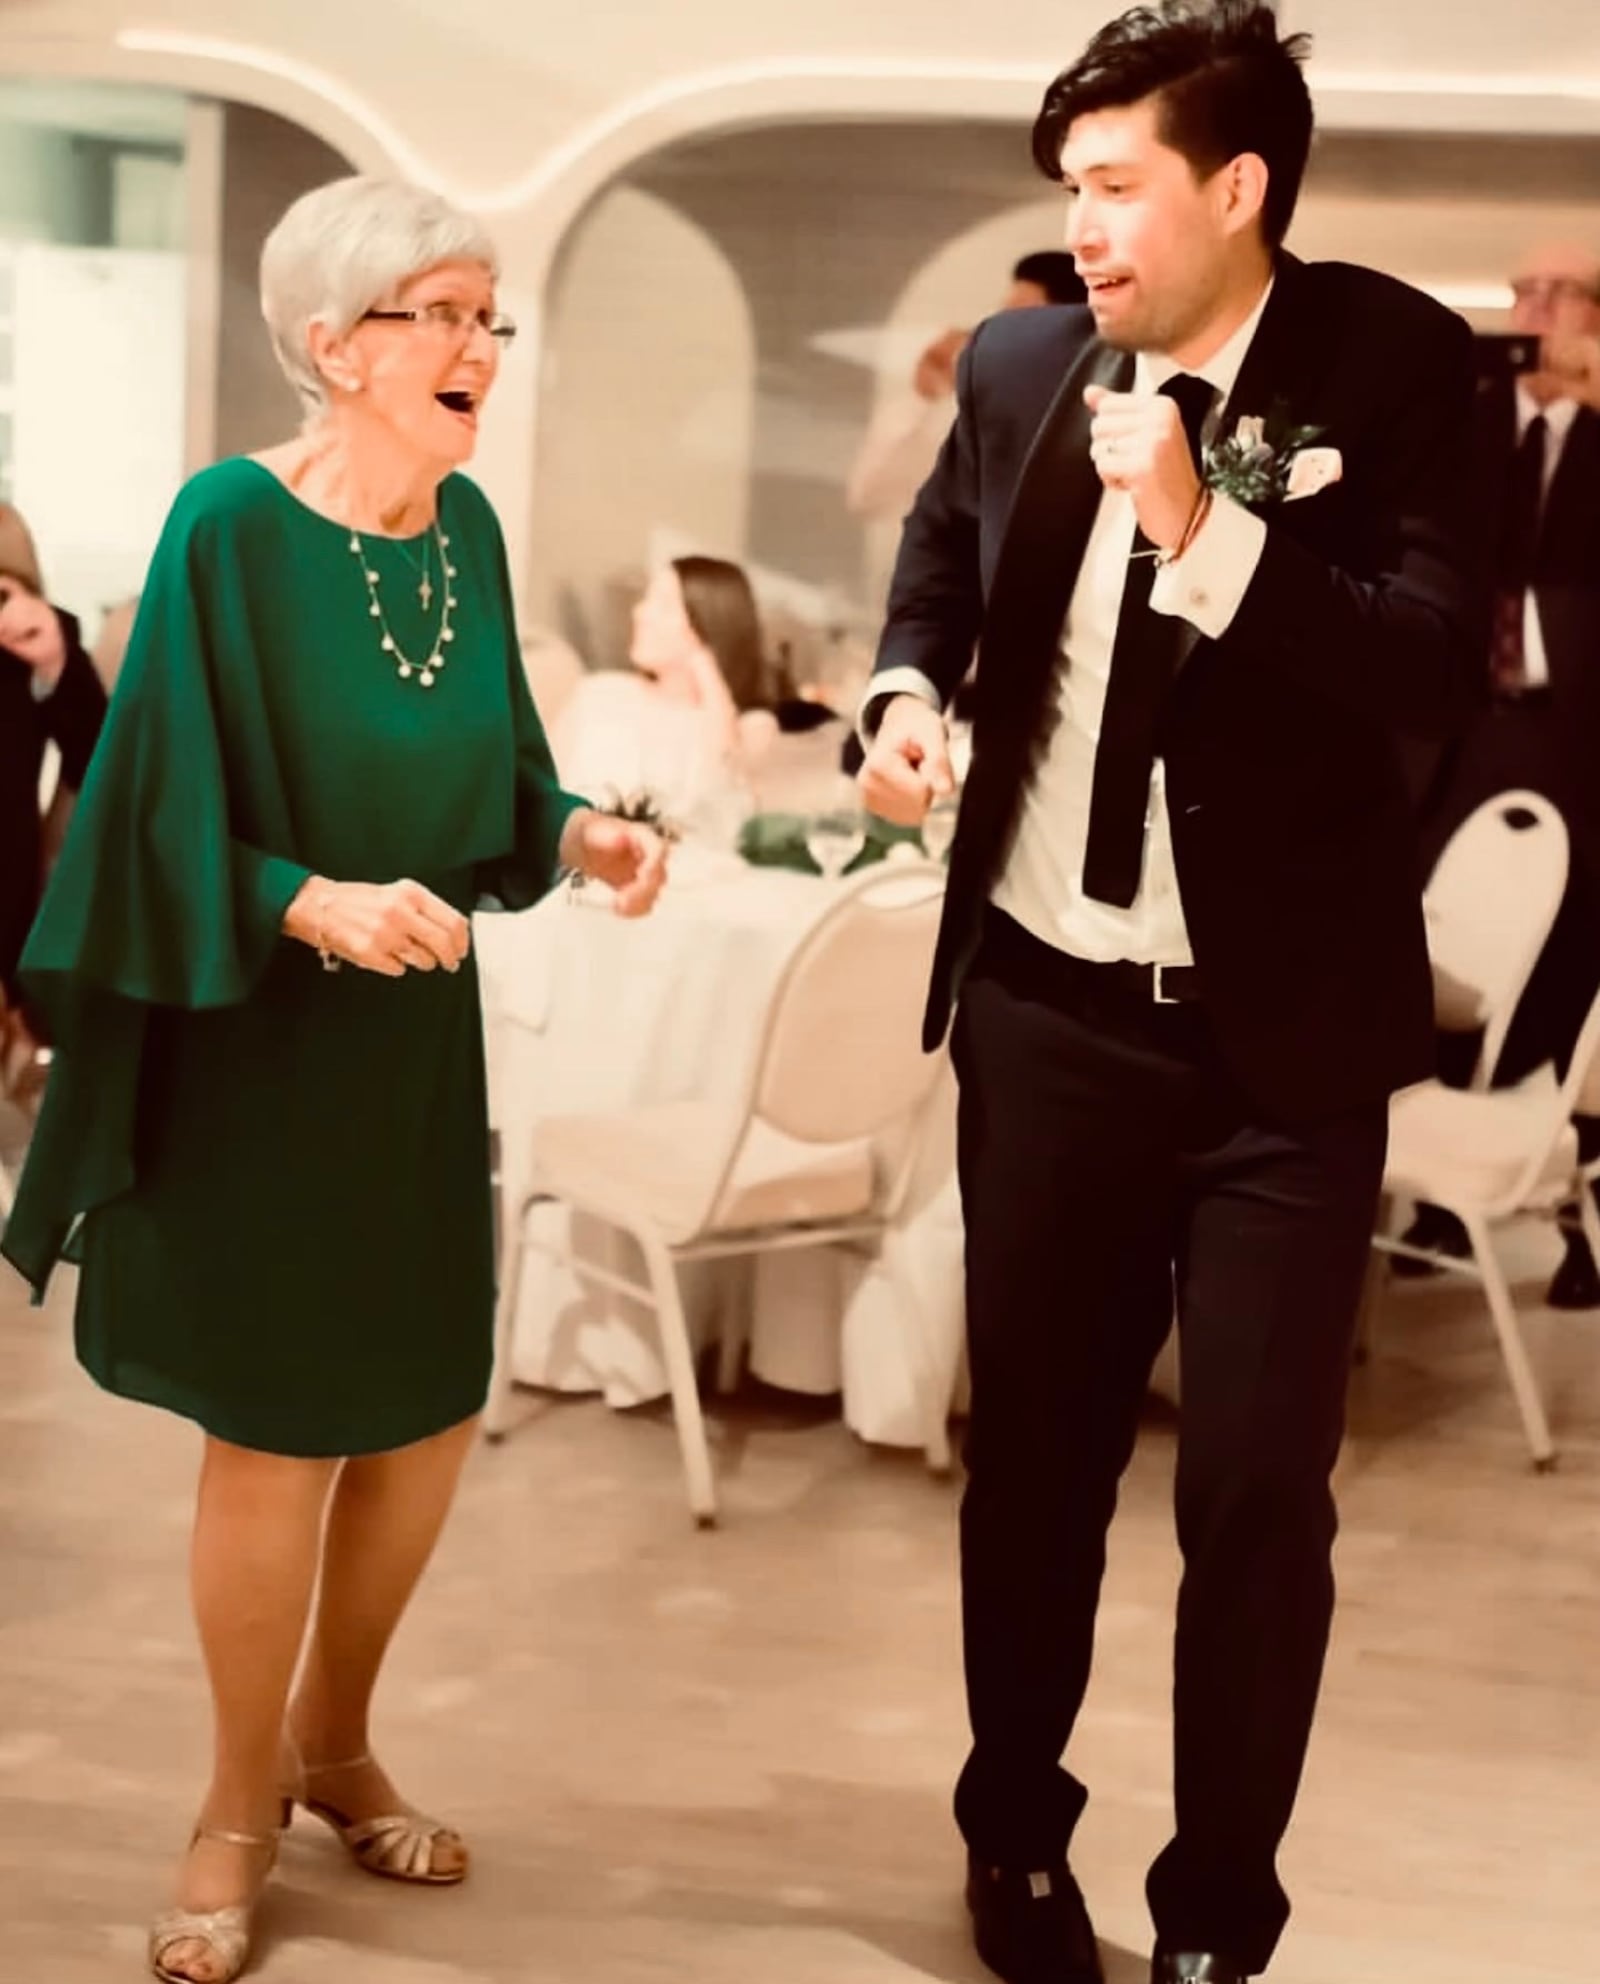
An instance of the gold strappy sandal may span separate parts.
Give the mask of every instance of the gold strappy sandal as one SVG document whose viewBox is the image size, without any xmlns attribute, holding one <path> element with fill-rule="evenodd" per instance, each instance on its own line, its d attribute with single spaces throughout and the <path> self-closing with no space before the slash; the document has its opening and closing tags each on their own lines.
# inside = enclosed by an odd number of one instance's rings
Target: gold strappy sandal
<svg viewBox="0 0 1600 1984">
<path fill-rule="evenodd" d="M 311 1778 L 374 1764 L 370 1753 L 336 1763 L 301 1766 L 303 1781 L 298 1802 L 335 1831 L 355 1862 L 365 1871 L 381 1877 L 424 1885 L 454 1885 L 464 1880 L 468 1868 L 465 1859 L 458 1866 L 443 1868 L 436 1865 L 436 1848 L 447 1841 L 466 1853 L 465 1843 L 453 1829 L 412 1810 L 356 1821 L 330 1804 L 309 1795 Z"/>
<path fill-rule="evenodd" d="M 197 1984 L 187 1969 L 171 1969 L 166 1960 L 173 1949 L 186 1942 L 200 1942 L 224 1967 L 208 1984 L 229 1984 L 241 1974 L 249 1959 L 253 1920 L 260 1896 L 260 1889 L 250 1901 L 203 1913 L 174 1908 L 163 1912 L 150 1927 L 148 1949 L 150 1969 L 167 1984 Z M 281 1834 L 256 1834 L 199 1826 L 191 1837 L 190 1845 L 203 1838 L 237 1846 L 261 1849 L 269 1852 L 268 1875 L 275 1863 Z"/>
</svg>

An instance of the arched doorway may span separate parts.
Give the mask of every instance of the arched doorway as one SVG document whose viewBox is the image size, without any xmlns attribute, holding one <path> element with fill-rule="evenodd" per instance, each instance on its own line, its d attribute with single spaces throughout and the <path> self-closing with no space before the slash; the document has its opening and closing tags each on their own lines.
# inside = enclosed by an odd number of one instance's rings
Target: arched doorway
<svg viewBox="0 0 1600 1984">
<path fill-rule="evenodd" d="M 256 297 L 256 263 L 265 229 L 295 194 L 351 168 L 342 154 L 289 120 L 250 106 L 148 86 L 14 75 L 0 78 L 0 493 L 22 510 L 36 538 L 50 594 L 94 629 L 102 613 L 137 592 L 166 511 L 184 475 L 214 458 L 283 437 L 298 416 L 262 333 Z"/>
</svg>

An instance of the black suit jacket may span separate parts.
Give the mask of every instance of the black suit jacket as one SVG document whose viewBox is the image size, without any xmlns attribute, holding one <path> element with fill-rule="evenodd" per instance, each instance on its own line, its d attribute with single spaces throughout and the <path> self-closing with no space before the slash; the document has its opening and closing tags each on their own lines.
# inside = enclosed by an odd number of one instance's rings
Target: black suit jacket
<svg viewBox="0 0 1600 1984">
<path fill-rule="evenodd" d="M 1593 769 L 1600 736 L 1600 415 L 1586 407 L 1575 415 L 1544 502 L 1535 554 L 1533 584 L 1549 672 L 1550 705 L 1544 729 L 1553 761 L 1548 776 L 1533 782 L 1551 786 L 1592 869 L 1600 875 L 1600 780 Z M 1501 510 L 1511 483 L 1511 465 L 1517 442 L 1515 396 L 1512 386 L 1502 382 L 1479 391 L 1477 430 L 1480 499 L 1490 526 L 1498 534 Z"/>
<path fill-rule="evenodd" d="M 1239 1080 L 1268 1114 L 1303 1121 L 1358 1105 L 1433 1072 L 1432 1002 L 1411 818 L 1393 740 L 1398 732 L 1444 735 L 1467 720 L 1480 695 L 1487 611 L 1472 493 L 1473 348 L 1465 322 L 1411 288 L 1367 270 L 1286 256 L 1223 419 L 1268 414 L 1277 402 L 1343 454 L 1343 479 L 1313 497 L 1266 509 L 1266 550 L 1228 632 L 1214 643 L 1190 630 L 1161 734 L 1175 857 L 1191 942 L 1220 1044 Z M 1049 308 L 991 318 L 963 353 L 955 428 L 905 527 L 877 669 L 915 665 L 950 699 L 978 644 L 973 760 L 963 799 L 925 1024 L 926 1044 L 941 1040 L 1046 733 L 1062 627 L 1102 490 L 1089 459 L 1085 384 L 1130 385 L 1134 360 L 1099 343 L 1084 309 Z"/>
<path fill-rule="evenodd" d="M 107 701 L 98 676 L 80 643 L 78 621 L 69 614 L 60 614 L 67 645 L 66 667 L 52 694 L 41 702 L 32 695 L 33 670 L 18 657 L 0 647 L 0 978 L 8 997 L 15 998 L 15 968 L 39 901 L 41 882 L 41 822 L 38 793 L 45 743 L 55 741 L 62 755 L 62 776 L 70 789 L 78 789 L 97 739 Z"/>
</svg>

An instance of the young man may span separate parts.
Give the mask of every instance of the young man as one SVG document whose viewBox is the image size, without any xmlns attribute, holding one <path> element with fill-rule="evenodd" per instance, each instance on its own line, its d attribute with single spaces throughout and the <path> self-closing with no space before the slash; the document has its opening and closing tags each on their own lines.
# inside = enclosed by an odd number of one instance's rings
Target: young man
<svg viewBox="0 0 1600 1984">
<path fill-rule="evenodd" d="M 962 359 L 957 425 L 906 526 L 874 685 L 863 708 L 868 804 L 909 823 L 951 782 L 941 710 L 979 642 L 975 731 L 925 1029 L 938 1042 L 954 998 L 973 1400 L 961 1535 L 971 1751 L 956 1794 L 979 1952 L 1010 1984 L 1098 1984 L 1101 1965 L 1066 1852 L 1087 1792 L 1059 1766 L 1086 1688 L 1107 1528 L 1153 1355 L 1179 1309 L 1183 1399 L 1176 1514 L 1185 1563 L 1176 1644 L 1176 1832 L 1149 1875 L 1156 1984 L 1234 1984 L 1265 1969 L 1289 1913 L 1275 1865 L 1307 1746 L 1333 1603 L 1331 1471 L 1342 1432 L 1352 1328 L 1383 1164 L 1388 1094 L 1433 1070 L 1431 993 L 1408 808 L 1391 735 L 1447 731 L 1470 712 L 1484 639 L 1468 538 L 1473 349 L 1464 323 L 1408 287 L 1357 267 L 1301 264 L 1282 250 L 1312 135 L 1301 38 L 1280 42 L 1269 6 L 1164 2 L 1113 21 L 1049 89 L 1034 133 L 1036 159 L 1069 195 L 1068 243 L 1089 286 L 1089 310 L 1015 312 L 981 326 Z"/>
</svg>

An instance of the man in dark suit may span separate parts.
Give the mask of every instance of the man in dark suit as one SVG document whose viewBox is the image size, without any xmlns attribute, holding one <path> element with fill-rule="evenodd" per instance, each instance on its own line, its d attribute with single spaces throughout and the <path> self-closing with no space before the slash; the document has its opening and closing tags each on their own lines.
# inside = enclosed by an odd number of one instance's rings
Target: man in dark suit
<svg viewBox="0 0 1600 1984">
<path fill-rule="evenodd" d="M 42 877 L 40 775 L 46 742 L 54 741 L 61 753 L 61 778 L 70 791 L 78 788 L 99 733 L 106 700 L 96 671 L 82 647 L 75 618 L 52 607 L 21 575 L 0 570 L 0 983 L 8 1007 L 16 1007 L 15 969 L 39 900 Z"/>
<path fill-rule="evenodd" d="M 1556 922 L 1515 1016 L 1495 1071 L 1497 1082 L 1513 1083 L 1547 1060 L 1564 1070 L 1600 981 L 1600 541 L 1600 256 L 1580 246 L 1549 243 L 1530 251 L 1512 279 L 1512 328 L 1539 343 L 1539 369 L 1523 376 L 1486 376 L 1480 385 L 1475 418 L 1478 496 L 1495 551 L 1496 613 L 1484 656 L 1489 698 L 1423 816 L 1424 853 L 1431 862 L 1461 822 L 1483 801 L 1514 787 L 1536 790 L 1557 805 L 1569 830 L 1570 877 Z M 1575 1222 L 1545 1300 L 1559 1309 L 1600 1307 L 1600 1273 Z M 1454 1217 L 1425 1207 L 1407 1235 L 1414 1243 L 1467 1253 L 1467 1238 Z M 1441 1071 L 1448 1080 L 1469 1078 L 1477 1037 L 1441 1038 Z M 1600 1123 L 1579 1125 L 1586 1158 L 1600 1149 Z M 1424 1264 L 1396 1259 L 1394 1272 L 1417 1273 Z"/>
<path fill-rule="evenodd" d="M 907 524 L 863 729 L 871 739 L 861 782 L 873 810 L 910 824 L 951 781 L 941 712 L 979 642 L 976 720 L 925 1027 L 930 1047 L 943 1036 L 954 997 L 973 1399 L 962 1529 L 964 1637 L 973 1746 L 955 1794 L 979 1952 L 1011 1984 L 1098 1984 L 1101 1965 L 1066 1853 L 1087 1792 L 1059 1766 L 1087 1684 L 1106 1535 L 1150 1366 L 1177 1305 L 1182 1343 L 1174 1836 L 1149 1875 L 1157 1984 L 1232 1984 L 1265 1968 L 1289 1913 L 1274 1861 L 1301 1775 L 1332 1613 L 1333 1465 L 1340 1441 L 1355 1311 L 1381 1177 L 1390 1091 L 1432 1072 L 1432 1006 L 1410 817 L 1393 735 L 1445 732 L 1470 712 L 1483 615 L 1467 572 L 1472 341 L 1462 321 L 1405 285 L 1355 267 L 1301 264 L 1282 251 L 1312 132 L 1301 37 L 1280 43 L 1270 7 L 1234 0 L 1204 9 L 1168 0 L 1114 21 L 1049 89 L 1033 136 L 1037 162 L 1069 192 L 1068 234 L 1091 304 L 991 319 L 964 353 L 956 427 Z"/>
</svg>

